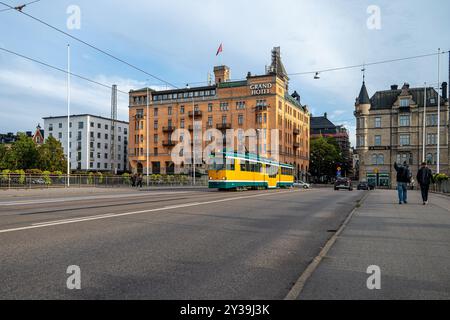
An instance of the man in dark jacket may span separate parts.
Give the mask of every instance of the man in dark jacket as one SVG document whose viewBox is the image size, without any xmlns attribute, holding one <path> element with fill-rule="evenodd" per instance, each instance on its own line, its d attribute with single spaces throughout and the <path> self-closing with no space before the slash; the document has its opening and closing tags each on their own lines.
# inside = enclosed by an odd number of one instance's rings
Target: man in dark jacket
<svg viewBox="0 0 450 320">
<path fill-rule="evenodd" d="M 402 166 L 399 166 L 395 161 L 394 166 L 394 167 L 397 172 L 397 187 L 399 200 L 399 204 L 403 204 L 401 203 L 407 204 L 407 186 L 411 181 L 411 174 L 407 164 L 405 160 Z"/>
<path fill-rule="evenodd" d="M 429 188 L 431 183 L 434 183 L 434 178 L 431 169 L 427 168 L 427 163 L 423 162 L 421 168 L 418 172 L 417 176 L 417 180 L 420 185 L 422 196 L 423 201 L 423 205 L 429 204 L 428 203 L 428 198 Z"/>
</svg>

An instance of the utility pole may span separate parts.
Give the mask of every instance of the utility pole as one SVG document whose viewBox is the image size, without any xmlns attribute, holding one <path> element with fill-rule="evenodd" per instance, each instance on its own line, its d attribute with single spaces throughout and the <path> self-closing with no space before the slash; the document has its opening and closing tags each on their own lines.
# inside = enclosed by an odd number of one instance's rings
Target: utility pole
<svg viewBox="0 0 450 320">
<path fill-rule="evenodd" d="M 438 129 L 437 138 L 437 172 L 439 175 L 440 171 L 440 110 L 441 101 L 440 94 L 440 87 L 441 89 L 440 80 L 440 58 L 441 50 L 439 47 L 438 52 L 438 89 L 437 91 L 438 95 L 437 100 L 438 98 L 438 109 L 437 120 L 438 124 L 437 131 Z"/>
<path fill-rule="evenodd" d="M 425 162 L 426 160 L 426 117 L 427 99 L 427 85 L 425 81 L 424 88 L 424 101 L 423 120 L 423 148 L 422 161 Z"/>
<path fill-rule="evenodd" d="M 70 97 L 71 99 L 70 92 L 70 46 L 68 43 L 67 48 L 67 147 L 67 186 L 69 189 L 70 185 L 70 168 L 71 164 L 70 149 Z"/>
<path fill-rule="evenodd" d="M 117 124 L 117 85 L 113 85 L 112 87 L 111 106 L 111 117 L 110 144 L 110 155 L 111 171 L 113 174 L 117 174 L 116 159 L 116 136 L 117 128 L 116 130 Z"/>
<path fill-rule="evenodd" d="M 147 85 L 146 105 L 146 184 L 148 188 L 149 186 L 149 120 L 150 116 L 149 111 L 149 89 Z"/>
</svg>

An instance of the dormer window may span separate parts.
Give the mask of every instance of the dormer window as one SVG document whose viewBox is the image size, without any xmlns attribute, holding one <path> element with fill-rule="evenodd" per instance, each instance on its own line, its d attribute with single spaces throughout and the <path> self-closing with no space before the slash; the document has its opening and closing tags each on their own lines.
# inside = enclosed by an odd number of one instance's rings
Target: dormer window
<svg viewBox="0 0 450 320">
<path fill-rule="evenodd" d="M 409 99 L 400 99 L 400 107 L 405 108 L 405 107 L 409 107 L 410 105 L 410 103 Z"/>
</svg>

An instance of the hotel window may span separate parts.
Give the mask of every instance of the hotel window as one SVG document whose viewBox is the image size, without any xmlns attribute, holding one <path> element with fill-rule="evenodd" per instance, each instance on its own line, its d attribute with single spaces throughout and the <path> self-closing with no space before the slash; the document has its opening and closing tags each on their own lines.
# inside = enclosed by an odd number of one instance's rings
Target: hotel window
<svg viewBox="0 0 450 320">
<path fill-rule="evenodd" d="M 194 97 L 198 97 L 199 96 L 199 92 L 194 92 Z"/>
<path fill-rule="evenodd" d="M 222 116 L 222 124 L 226 124 L 227 122 L 227 116 Z"/>
<path fill-rule="evenodd" d="M 245 108 L 245 101 L 238 101 L 240 102 L 236 102 L 236 109 L 239 110 L 244 110 Z"/>
<path fill-rule="evenodd" d="M 172 107 L 170 107 L 172 106 L 168 107 L 168 115 L 172 115 Z"/>
<path fill-rule="evenodd" d="M 399 118 L 399 124 L 401 127 L 405 127 L 410 126 L 410 115 L 400 115 Z"/>
<path fill-rule="evenodd" d="M 185 112 L 185 107 L 184 106 L 180 106 L 180 114 L 184 114 Z"/>
<path fill-rule="evenodd" d="M 157 117 L 158 115 L 158 108 L 155 108 L 154 111 L 154 116 Z"/>
<path fill-rule="evenodd" d="M 180 128 L 183 129 L 185 128 L 185 120 L 183 119 L 181 119 L 180 124 Z"/>
<path fill-rule="evenodd" d="M 172 121 L 170 118 L 168 121 L 168 127 L 171 128 L 172 126 Z"/>
<path fill-rule="evenodd" d="M 200 91 L 199 94 L 200 97 L 202 97 L 206 94 L 205 93 L 204 91 Z"/>
<path fill-rule="evenodd" d="M 410 106 L 410 102 L 409 99 L 400 99 L 400 107 L 408 107 Z"/>
<path fill-rule="evenodd" d="M 400 146 L 409 146 L 410 144 L 410 135 L 408 134 L 402 134 L 399 136 L 399 140 Z"/>
<path fill-rule="evenodd" d="M 267 106 L 267 101 L 265 100 L 257 100 L 256 102 L 256 106 L 259 107 L 263 107 Z"/>
<path fill-rule="evenodd" d="M 262 114 L 258 114 L 257 117 L 257 123 L 260 124 L 262 123 Z"/>
<path fill-rule="evenodd" d="M 427 126 L 437 126 L 438 123 L 437 118 L 437 114 L 428 114 L 427 117 Z"/>
<path fill-rule="evenodd" d="M 437 145 L 437 134 L 433 133 L 429 133 L 428 135 L 427 133 L 427 144 L 430 145 Z"/>
<path fill-rule="evenodd" d="M 213 105 L 214 104 L 210 103 L 208 105 L 208 112 L 212 112 L 213 110 Z"/>
<path fill-rule="evenodd" d="M 208 122 L 207 123 L 208 127 L 212 127 L 213 125 L 213 120 L 212 116 L 209 116 L 208 118 Z"/>
<path fill-rule="evenodd" d="M 243 125 L 244 121 L 244 116 L 241 114 L 239 114 L 238 117 L 238 123 L 239 125 Z"/>
<path fill-rule="evenodd" d="M 376 135 L 374 141 L 375 146 L 381 146 L 382 138 L 381 140 L 381 135 Z"/>
<path fill-rule="evenodd" d="M 158 134 L 155 134 L 154 137 L 154 143 L 157 144 L 158 144 L 158 138 L 159 140 Z"/>
<path fill-rule="evenodd" d="M 384 165 L 384 155 L 382 154 L 373 154 L 372 157 L 372 165 Z"/>
<path fill-rule="evenodd" d="M 376 117 L 375 120 L 375 128 L 381 128 L 381 117 Z"/>
<path fill-rule="evenodd" d="M 227 111 L 229 110 L 228 106 L 230 105 L 226 102 L 221 102 L 220 105 L 220 111 Z"/>
<path fill-rule="evenodd" d="M 436 153 L 434 157 L 432 153 L 428 153 L 427 156 L 427 164 L 431 165 L 435 164 L 433 165 L 437 164 L 437 155 Z"/>
<path fill-rule="evenodd" d="M 158 122 L 156 119 L 154 122 L 154 129 L 157 130 L 158 128 Z"/>
<path fill-rule="evenodd" d="M 153 152 L 154 150 L 154 156 L 158 156 L 158 148 L 154 148 Z"/>
</svg>

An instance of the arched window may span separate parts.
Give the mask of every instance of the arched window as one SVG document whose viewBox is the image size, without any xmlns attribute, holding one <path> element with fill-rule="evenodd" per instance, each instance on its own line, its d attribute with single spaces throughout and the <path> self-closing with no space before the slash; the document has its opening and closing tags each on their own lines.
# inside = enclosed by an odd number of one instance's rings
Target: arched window
<svg viewBox="0 0 450 320">
<path fill-rule="evenodd" d="M 384 165 L 384 156 L 383 154 L 379 154 L 377 158 L 377 164 L 380 165 Z"/>
<path fill-rule="evenodd" d="M 377 160 L 378 156 L 375 154 L 373 154 L 372 157 L 372 165 L 377 165 Z"/>
</svg>

